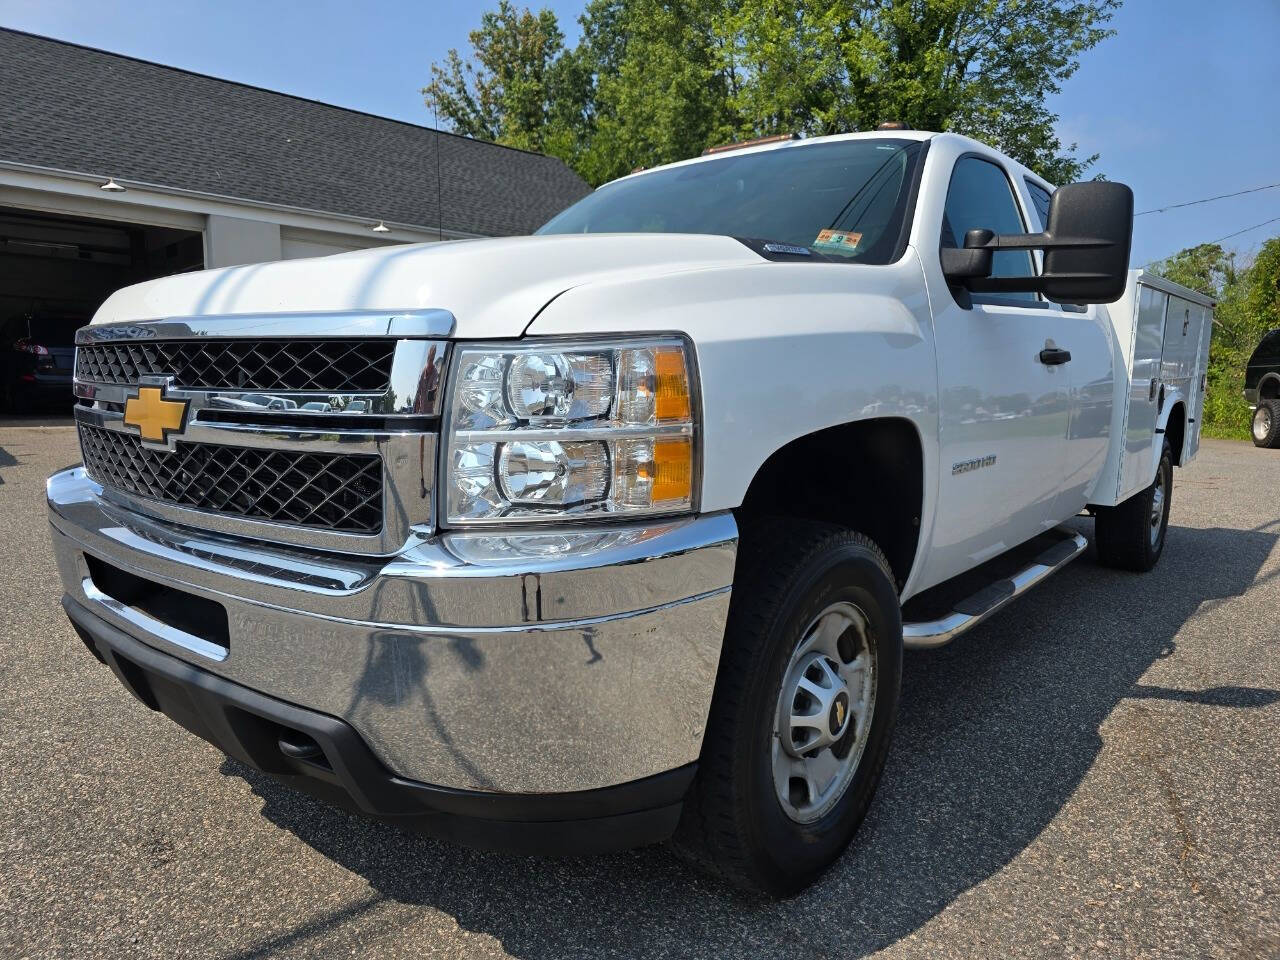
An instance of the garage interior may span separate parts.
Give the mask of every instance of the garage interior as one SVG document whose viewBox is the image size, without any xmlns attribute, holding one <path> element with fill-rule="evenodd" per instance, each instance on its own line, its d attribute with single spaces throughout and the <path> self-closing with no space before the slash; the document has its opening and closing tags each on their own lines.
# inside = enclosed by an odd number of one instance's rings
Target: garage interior
<svg viewBox="0 0 1280 960">
<path fill-rule="evenodd" d="M 41 346 L 47 351 L 36 358 L 46 365 L 46 372 L 70 375 L 70 347 L 75 329 L 88 323 L 98 306 L 115 290 L 140 281 L 204 268 L 203 234 L 198 231 L 72 216 L 0 206 L 0 378 L 0 407 L 6 414 L 68 411 L 72 403 L 69 381 L 63 398 L 60 389 L 43 390 L 40 396 L 28 396 L 20 379 L 30 380 L 32 358 Z"/>
</svg>

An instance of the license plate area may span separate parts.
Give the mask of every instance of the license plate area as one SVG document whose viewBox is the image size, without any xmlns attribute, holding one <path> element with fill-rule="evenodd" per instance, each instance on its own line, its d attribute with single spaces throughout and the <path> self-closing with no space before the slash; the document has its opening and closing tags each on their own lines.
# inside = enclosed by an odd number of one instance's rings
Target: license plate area
<svg viewBox="0 0 1280 960">
<path fill-rule="evenodd" d="M 98 593 L 113 603 L 107 605 L 125 615 L 132 612 L 159 626 L 175 632 L 174 641 L 187 646 L 180 637 L 194 638 L 209 646 L 217 659 L 224 659 L 229 652 L 229 628 L 226 610 L 220 603 L 130 573 L 86 553 L 84 558 L 90 581 Z M 127 617 L 139 625 L 150 626 L 135 617 Z M 208 655 L 211 651 L 197 650 Z"/>
</svg>

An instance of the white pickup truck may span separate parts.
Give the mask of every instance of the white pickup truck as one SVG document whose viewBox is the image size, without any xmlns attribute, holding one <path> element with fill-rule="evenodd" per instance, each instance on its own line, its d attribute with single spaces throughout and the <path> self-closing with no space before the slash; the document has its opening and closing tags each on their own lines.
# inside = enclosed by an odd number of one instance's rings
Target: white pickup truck
<svg viewBox="0 0 1280 960">
<path fill-rule="evenodd" d="M 776 139 L 638 173 L 601 188 L 528 237 L 408 246 L 170 277 L 116 292 L 77 337 L 75 412 L 85 464 L 48 480 L 49 513 L 67 614 L 87 646 L 138 697 L 246 764 L 351 809 L 468 843 L 524 850 L 596 850 L 674 838 L 679 846 L 736 883 L 784 896 L 807 884 L 841 854 L 865 814 L 886 761 L 898 703 L 903 649 L 949 641 L 1084 551 L 1087 541 L 1061 523 L 1088 510 L 1102 563 L 1149 570 L 1163 551 L 1174 468 L 1196 455 L 1212 304 L 1193 292 L 1128 269 L 1133 195 L 1123 184 L 1096 182 L 1054 188 L 997 151 L 958 135 L 888 130 L 808 140 Z"/>
</svg>

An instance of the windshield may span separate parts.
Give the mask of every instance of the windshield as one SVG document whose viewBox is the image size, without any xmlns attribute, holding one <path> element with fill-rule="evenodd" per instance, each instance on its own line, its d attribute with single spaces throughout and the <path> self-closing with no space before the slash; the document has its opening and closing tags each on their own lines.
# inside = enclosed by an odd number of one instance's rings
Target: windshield
<svg viewBox="0 0 1280 960">
<path fill-rule="evenodd" d="M 884 264 L 895 258 L 904 223 L 912 174 L 924 145 L 918 141 L 893 139 L 839 141 L 736 154 L 653 172 L 605 185 L 544 225 L 538 234 L 645 232 L 716 234 L 803 246 L 833 258 Z"/>
</svg>

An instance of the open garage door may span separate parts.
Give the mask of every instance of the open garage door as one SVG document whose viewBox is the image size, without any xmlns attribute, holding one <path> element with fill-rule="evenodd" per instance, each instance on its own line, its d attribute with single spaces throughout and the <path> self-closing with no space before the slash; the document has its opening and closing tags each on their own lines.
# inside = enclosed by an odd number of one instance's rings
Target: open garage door
<svg viewBox="0 0 1280 960">
<path fill-rule="evenodd" d="M 9 412 L 51 412 L 72 406 L 73 331 L 88 323 L 96 309 L 109 294 L 123 286 L 154 278 L 203 268 L 203 240 L 201 232 L 0 207 L 0 409 Z"/>
</svg>

